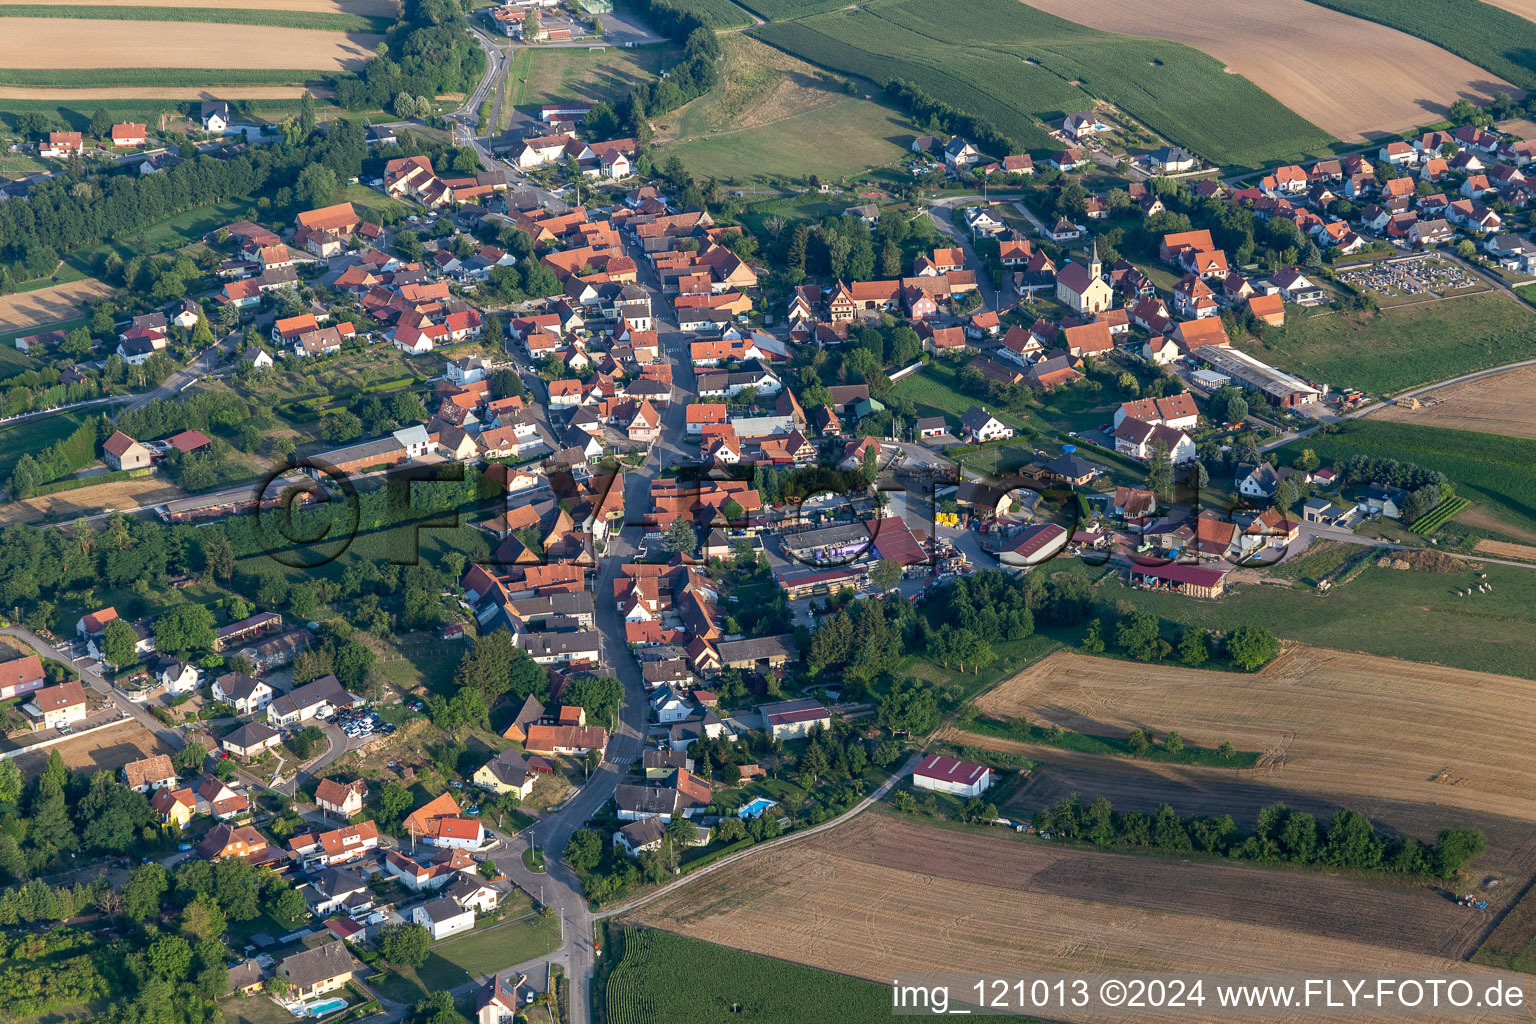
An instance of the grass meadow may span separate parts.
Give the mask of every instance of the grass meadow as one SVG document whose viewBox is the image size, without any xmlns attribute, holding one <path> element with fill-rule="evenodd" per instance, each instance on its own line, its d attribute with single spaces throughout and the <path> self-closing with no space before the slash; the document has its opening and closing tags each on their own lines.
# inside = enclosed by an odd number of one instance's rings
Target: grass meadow
<svg viewBox="0 0 1536 1024">
<path fill-rule="evenodd" d="M 1352 386 L 1374 394 L 1392 394 L 1419 385 L 1530 357 L 1530 338 L 1536 331 L 1536 311 L 1497 293 L 1481 293 L 1373 313 L 1351 313 L 1316 310 L 1308 314 L 1289 314 L 1285 328 L 1267 330 L 1256 355 L 1279 366 L 1337 387 Z"/>
</svg>

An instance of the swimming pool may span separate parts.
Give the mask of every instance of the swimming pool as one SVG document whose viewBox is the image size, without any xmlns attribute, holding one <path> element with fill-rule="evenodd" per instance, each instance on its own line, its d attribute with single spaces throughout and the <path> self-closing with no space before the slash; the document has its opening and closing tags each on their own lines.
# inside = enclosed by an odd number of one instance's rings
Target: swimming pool
<svg viewBox="0 0 1536 1024">
<path fill-rule="evenodd" d="M 740 818 L 745 819 L 758 818 L 769 807 L 776 806 L 777 802 L 760 796 L 739 809 L 737 813 Z"/>
<path fill-rule="evenodd" d="M 348 1003 L 346 999 L 340 998 L 331 998 L 315 1003 L 309 1004 L 303 1008 L 308 1016 L 316 1018 L 322 1017 L 346 1007 Z"/>
</svg>

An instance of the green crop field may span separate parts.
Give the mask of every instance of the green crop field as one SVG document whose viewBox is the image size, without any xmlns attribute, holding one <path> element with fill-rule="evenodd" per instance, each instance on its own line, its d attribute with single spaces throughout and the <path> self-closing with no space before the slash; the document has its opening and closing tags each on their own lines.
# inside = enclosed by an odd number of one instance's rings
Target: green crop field
<svg viewBox="0 0 1536 1024">
<path fill-rule="evenodd" d="M 1423 384 L 1530 357 L 1530 339 L 1536 332 L 1536 311 L 1497 293 L 1483 293 L 1366 314 L 1315 311 L 1310 315 L 1289 314 L 1285 328 L 1266 330 L 1262 346 L 1253 351 L 1261 358 L 1335 387 L 1351 386 L 1376 394 L 1390 394 Z"/>
<path fill-rule="evenodd" d="M 1311 448 L 1325 464 L 1343 461 L 1354 455 L 1410 462 L 1446 474 L 1457 494 L 1485 506 L 1495 517 L 1524 532 L 1536 529 L 1536 440 L 1361 418 L 1341 423 L 1337 433 L 1325 435 L 1315 434 L 1291 443 L 1281 450 L 1280 464 L 1286 465 L 1304 449 Z"/>
<path fill-rule="evenodd" d="M 244 7 L 219 8 L 94 5 L 15 4 L 0 6 L 0 17 L 29 18 L 216 23 L 349 32 L 385 33 L 394 23 L 393 19 L 352 14 L 274 10 Z"/>
<path fill-rule="evenodd" d="M 752 24 L 754 20 L 750 13 L 730 0 L 686 0 L 681 3 L 675 3 L 674 6 L 687 10 L 707 20 L 716 29 L 736 28 Z"/>
<path fill-rule="evenodd" d="M 1377 22 L 1433 43 L 1525 89 L 1536 87 L 1536 24 L 1516 14 L 1480 0 L 1310 0 L 1315 3 L 1347 14 Z"/>
<path fill-rule="evenodd" d="M 41 88 L 82 89 L 132 87 L 181 87 L 300 84 L 321 81 L 335 73 L 318 70 L 189 68 L 13 69 L 0 69 L 0 85 Z M 5 101 L 7 110 L 16 107 L 16 101 Z M 175 101 L 166 101 L 167 107 Z"/>
<path fill-rule="evenodd" d="M 744 1024 L 802 1024 L 807 1021 L 836 1021 L 840 1024 L 874 1024 L 891 1019 L 889 986 L 707 943 L 662 931 L 626 928 L 608 931 L 618 949 L 609 951 L 619 958 L 607 980 L 604 996 L 608 1024 L 648 1024 L 659 1020 L 674 1024 L 714 1024 L 721 1021 L 740 1021 Z"/>
<path fill-rule="evenodd" d="M 741 5 L 767 21 L 784 21 L 801 18 L 838 9 L 849 5 L 842 0 L 741 0 Z"/>
<path fill-rule="evenodd" d="M 1227 73 L 1220 62 L 1196 50 L 1173 42 L 1100 32 L 1032 9 L 1014 0 L 980 0 L 937 6 L 916 0 L 877 0 L 857 7 L 750 30 L 754 36 L 816 64 L 883 83 L 894 77 L 906 79 L 959 109 L 987 119 L 1019 143 L 1032 148 L 1057 148 L 1037 124 L 1091 106 L 1094 96 L 1114 104 L 1168 138 L 1219 164 L 1255 165 L 1327 152 L 1334 140 L 1240 76 Z M 1243 123 L 1244 132 L 1231 132 L 1232 123 Z"/>
</svg>

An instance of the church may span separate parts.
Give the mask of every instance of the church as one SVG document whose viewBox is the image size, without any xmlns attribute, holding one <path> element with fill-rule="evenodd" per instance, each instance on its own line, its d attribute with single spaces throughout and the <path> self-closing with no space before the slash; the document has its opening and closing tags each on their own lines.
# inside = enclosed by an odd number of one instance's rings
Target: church
<svg viewBox="0 0 1536 1024">
<path fill-rule="evenodd" d="M 1066 264 L 1057 274 L 1056 299 L 1078 313 L 1099 313 L 1112 308 L 1114 295 L 1112 286 L 1103 279 L 1101 263 L 1095 242 L 1093 247 L 1091 259 L 1087 266 L 1074 262 Z"/>
</svg>

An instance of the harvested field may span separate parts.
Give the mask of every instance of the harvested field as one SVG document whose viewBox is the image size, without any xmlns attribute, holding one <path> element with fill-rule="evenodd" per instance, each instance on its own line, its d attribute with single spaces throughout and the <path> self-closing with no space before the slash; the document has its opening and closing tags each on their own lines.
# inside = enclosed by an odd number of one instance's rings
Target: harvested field
<svg viewBox="0 0 1536 1024">
<path fill-rule="evenodd" d="M 131 720 L 124 724 L 70 740 L 36 752 L 18 755 L 14 760 L 26 775 L 30 775 L 40 771 L 52 751 L 58 751 L 70 767 L 89 774 L 98 770 L 115 770 L 132 761 L 158 753 L 172 753 L 171 749 L 160 742 L 150 731 L 137 721 Z"/>
<path fill-rule="evenodd" d="M 1420 407 L 1415 409 L 1402 405 L 1389 406 L 1372 415 L 1377 419 L 1529 438 L 1536 438 L 1536 365 L 1438 389 L 1419 397 Z"/>
<path fill-rule="evenodd" d="M 1528 543 L 1536 544 L 1536 531 L 1511 524 L 1505 520 L 1491 514 L 1481 505 L 1475 504 L 1457 515 L 1457 521 L 1463 525 L 1480 528 L 1499 534 L 1507 535 Z"/>
<path fill-rule="evenodd" d="M 1323 875 L 1063 849 L 991 835 L 958 833 L 877 814 L 864 816 L 831 832 L 734 865 L 632 913 L 632 920 L 739 948 L 879 980 L 933 970 L 932 945 L 943 945 L 946 963 L 977 972 L 1082 971 L 1240 971 L 1444 969 L 1447 958 L 1469 954 L 1487 920 L 1432 894 Z M 920 930 L 928 941 L 903 939 Z"/>
<path fill-rule="evenodd" d="M 1228 739 L 1239 749 L 1265 751 L 1257 767 L 1246 773 L 1256 783 L 1348 800 L 1359 797 L 1452 807 L 1536 822 L 1536 801 L 1525 782 L 1536 767 L 1536 726 L 1519 713 L 1536 699 L 1536 681 L 1308 647 L 1293 647 L 1254 675 L 1122 662 L 1060 650 L 978 699 L 982 711 L 1005 718 L 1024 712 L 1032 722 L 1101 736 L 1147 726 L 1160 735 L 1176 728 L 1188 743 L 1213 747 Z M 1498 736 L 1498 743 L 1468 742 L 1474 736 Z"/>
<path fill-rule="evenodd" d="M 17 68 L 58 68 L 58 53 L 69 53 L 68 65 L 73 68 L 109 68 L 121 66 L 126 52 L 134 55 L 136 67 L 206 67 L 215 62 L 231 68 L 302 67 L 355 70 L 368 60 L 381 36 L 365 33 L 344 34 L 299 29 L 201 23 L 180 24 L 139 21 L 112 21 L 19 18 L 6 20 L 7 54 L 0 63 Z"/>
<path fill-rule="evenodd" d="M 0 507 L 0 523 L 41 522 L 51 514 L 55 521 L 69 522 L 83 514 L 93 514 L 108 508 L 126 510 L 141 506 L 157 504 L 185 496 L 182 490 L 162 478 L 149 477 L 142 479 L 115 481 L 7 503 Z"/>
<path fill-rule="evenodd" d="M 157 100 L 178 101 L 212 99 L 239 100 L 296 99 L 306 91 L 303 85 L 287 86 L 265 86 L 198 88 L 165 88 L 143 87 L 73 89 L 51 88 L 0 87 L 0 100 L 79 101 L 77 97 L 88 97 L 92 100 Z M 318 95 L 321 90 L 310 90 Z"/>
<path fill-rule="evenodd" d="M 1523 545 L 1496 541 L 1485 538 L 1478 541 L 1475 550 L 1481 553 L 1501 557 L 1536 561 L 1536 546 Z"/>
<path fill-rule="evenodd" d="M 1344 141 L 1362 141 L 1367 133 L 1394 132 L 1438 120 L 1450 103 L 1461 96 L 1482 103 L 1499 91 L 1519 91 L 1471 63 L 1425 41 L 1390 28 L 1298 0 L 1241 0 L 1224 6 L 1222 18 L 1209 18 L 1209 5 L 1199 0 L 1166 0 L 1152 8 L 1135 0 L 1030 0 L 1028 5 L 1098 29 L 1170 39 L 1203 51 L 1250 80 L 1285 106 Z"/>
<path fill-rule="evenodd" d="M 242 9 L 294 11 L 317 13 L 341 13 L 394 18 L 398 16 L 398 3 L 394 0 L 250 0 L 240 5 Z M 216 5 L 207 0 L 152 0 L 152 6 L 165 7 L 205 8 Z M 75 0 L 73 6 L 144 6 L 144 0 Z M 0 0 L 0 6 L 12 6 L 33 3 L 38 0 Z"/>
<path fill-rule="evenodd" d="M 103 282 L 93 279 L 86 279 L 27 292 L 0 296 L 0 335 L 67 320 L 79 316 L 85 301 L 112 293 L 113 288 Z"/>
<path fill-rule="evenodd" d="M 1536 869 L 1536 845 L 1528 821 L 1436 804 L 1418 804 L 1356 796 L 1345 798 L 1290 789 L 1283 781 L 1249 771 L 1168 764 L 1080 752 L 949 730 L 942 739 L 1019 755 L 1041 762 L 1026 782 L 1002 806 L 1006 817 L 1027 821 L 1037 810 L 1077 793 L 1085 803 L 1103 795 L 1119 810 L 1153 812 L 1165 802 L 1185 816 L 1230 814 L 1241 830 L 1253 830 L 1259 810 L 1278 801 L 1324 822 L 1343 806 L 1367 815 L 1379 827 L 1430 842 L 1445 827 L 1472 827 L 1484 832 L 1489 849 L 1473 865 L 1479 877 L 1494 876 L 1509 883 L 1497 893 L 1496 905 L 1513 897 Z"/>
</svg>

